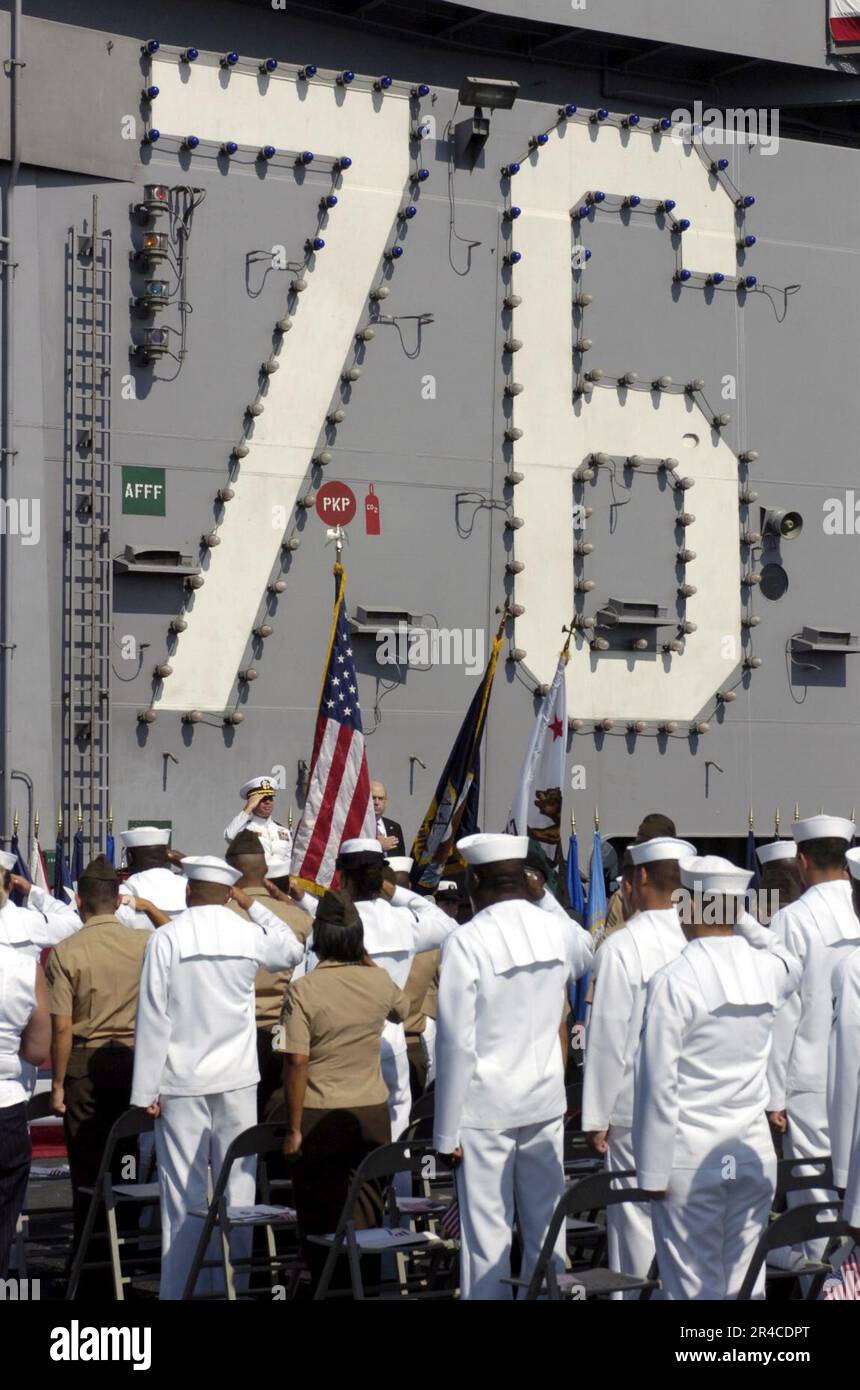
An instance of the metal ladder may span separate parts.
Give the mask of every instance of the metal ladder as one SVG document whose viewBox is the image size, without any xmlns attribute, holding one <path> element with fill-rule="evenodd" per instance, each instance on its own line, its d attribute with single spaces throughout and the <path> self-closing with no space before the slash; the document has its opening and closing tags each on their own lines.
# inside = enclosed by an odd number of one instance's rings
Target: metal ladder
<svg viewBox="0 0 860 1390">
<path fill-rule="evenodd" d="M 110 551 L 110 462 L 112 303 L 112 242 L 110 232 L 99 233 L 99 199 L 94 195 L 89 230 L 69 229 L 66 250 L 66 385 L 64 477 L 63 732 L 63 779 L 62 800 L 65 824 L 83 830 L 85 862 L 104 849 L 110 810 L 110 697 L 112 590 L 112 559 Z"/>
</svg>

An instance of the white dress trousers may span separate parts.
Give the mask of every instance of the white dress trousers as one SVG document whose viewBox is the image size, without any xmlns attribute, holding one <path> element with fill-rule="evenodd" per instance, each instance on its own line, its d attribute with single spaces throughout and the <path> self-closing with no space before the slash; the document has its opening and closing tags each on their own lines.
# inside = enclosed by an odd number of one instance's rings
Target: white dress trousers
<svg viewBox="0 0 860 1390">
<path fill-rule="evenodd" d="M 161 1203 L 162 1229 L 161 1300 L 180 1300 L 202 1228 L 202 1219 L 189 1213 L 195 1209 L 205 1210 L 209 1204 L 208 1172 L 211 1166 L 213 1187 L 219 1175 L 227 1149 L 235 1137 L 257 1123 L 256 1085 L 221 1093 L 197 1096 L 162 1096 L 161 1113 L 154 1124 Z M 251 1156 L 233 1165 L 227 1193 L 227 1207 L 254 1205 L 256 1198 L 256 1158 Z M 223 1292 L 224 1282 L 220 1269 L 202 1270 L 195 1289 L 196 1294 Z M 235 1259 L 249 1256 L 253 1231 L 251 1227 L 231 1233 L 230 1250 Z M 207 1252 L 207 1258 L 217 1258 L 221 1247 L 216 1234 Z M 245 1282 L 237 1275 L 237 1288 Z"/>
<path fill-rule="evenodd" d="M 619 1203 L 606 1208 L 606 1218 L 608 1266 L 611 1270 L 643 1278 L 647 1276 L 654 1258 L 655 1249 L 651 1218 L 651 1205 L 647 1203 Z M 609 1172 L 636 1169 L 631 1128 L 613 1125 L 609 1129 L 606 1168 Z M 639 1291 L 616 1292 L 610 1296 L 612 1300 L 638 1299 Z M 613 1185 L 616 1189 L 637 1187 L 637 1181 L 635 1177 L 619 1180 Z"/>
<path fill-rule="evenodd" d="M 651 1217 L 658 1255 L 661 1290 L 656 1296 L 664 1301 L 723 1300 L 736 1298 L 762 1232 L 766 1228 L 776 1180 L 776 1156 L 737 1165 L 733 1176 L 727 1177 L 719 1165 L 705 1164 L 698 1168 L 673 1168 L 666 1197 L 651 1203 Z M 754 1299 L 764 1299 L 764 1266 L 752 1294 Z"/>
<path fill-rule="evenodd" d="M 511 1238 L 515 1209 L 523 1252 L 521 1278 L 530 1279 L 556 1206 L 564 1190 L 562 1116 L 545 1122 L 499 1131 L 463 1127 L 460 1135 L 464 1158 L 456 1171 L 461 1231 L 460 1291 L 462 1300 L 504 1300 L 512 1298 L 512 1287 L 501 1282 L 510 1275 Z M 565 1228 L 562 1224 L 553 1261 L 560 1274 L 566 1267 Z"/>
</svg>

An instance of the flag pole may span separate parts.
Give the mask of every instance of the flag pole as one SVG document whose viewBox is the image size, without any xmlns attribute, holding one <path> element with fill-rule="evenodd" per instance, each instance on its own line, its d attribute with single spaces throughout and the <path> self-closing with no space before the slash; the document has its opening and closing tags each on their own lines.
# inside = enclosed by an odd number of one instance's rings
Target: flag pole
<svg viewBox="0 0 860 1390">
<path fill-rule="evenodd" d="M 775 837 L 779 839 L 780 829 L 780 810 L 778 806 L 775 811 L 774 824 L 774 829 Z"/>
</svg>

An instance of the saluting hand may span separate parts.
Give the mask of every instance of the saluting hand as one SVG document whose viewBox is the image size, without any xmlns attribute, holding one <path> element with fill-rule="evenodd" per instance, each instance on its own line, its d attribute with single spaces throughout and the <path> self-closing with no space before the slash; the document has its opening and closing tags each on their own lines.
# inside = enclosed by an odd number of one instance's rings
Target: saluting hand
<svg viewBox="0 0 860 1390">
<path fill-rule="evenodd" d="M 288 902 L 292 901 L 292 895 L 285 892 L 279 888 L 271 881 L 267 878 L 264 878 L 264 885 L 270 895 L 277 900 L 284 902 Z"/>
<path fill-rule="evenodd" d="M 252 904 L 252 900 L 246 892 L 234 884 L 230 889 L 229 896 L 243 910 L 248 911 Z"/>
<path fill-rule="evenodd" d="M 10 889 L 19 891 L 26 899 L 32 886 L 31 882 L 22 876 L 12 872 L 10 875 Z"/>
</svg>

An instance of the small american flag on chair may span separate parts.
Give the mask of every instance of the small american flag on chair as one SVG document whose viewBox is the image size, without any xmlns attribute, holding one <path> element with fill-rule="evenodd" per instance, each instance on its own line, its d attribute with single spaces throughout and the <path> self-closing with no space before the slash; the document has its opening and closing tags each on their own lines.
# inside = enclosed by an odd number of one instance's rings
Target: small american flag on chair
<svg viewBox="0 0 860 1390">
<path fill-rule="evenodd" d="M 455 1240 L 460 1238 L 461 1231 L 458 1199 L 455 1195 L 451 1203 L 442 1216 L 440 1222 L 440 1230 L 443 1237 L 450 1240 Z"/>
<path fill-rule="evenodd" d="M 376 819 L 373 812 L 353 652 L 345 601 L 345 572 L 340 564 L 335 565 L 336 600 L 313 746 L 308 792 L 303 814 L 295 835 L 292 858 L 292 874 L 306 885 L 330 886 L 335 876 L 335 861 L 343 839 L 376 836 Z"/>
<path fill-rule="evenodd" d="M 856 0 L 830 0 L 829 9 L 829 27 L 831 46 L 834 50 L 850 52 L 860 48 L 860 3 Z"/>
</svg>

